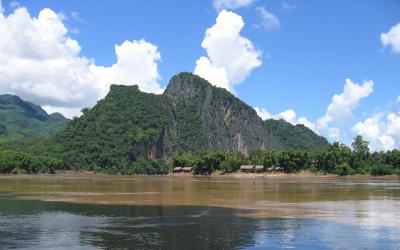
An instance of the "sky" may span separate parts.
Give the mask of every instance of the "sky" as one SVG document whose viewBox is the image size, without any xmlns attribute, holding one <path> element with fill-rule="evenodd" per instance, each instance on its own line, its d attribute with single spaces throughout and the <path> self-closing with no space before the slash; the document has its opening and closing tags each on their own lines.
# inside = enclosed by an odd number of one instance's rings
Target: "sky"
<svg viewBox="0 0 400 250">
<path fill-rule="evenodd" d="M 82 108 L 92 106 L 107 94 L 110 84 L 137 84 L 142 91 L 161 94 L 172 76 L 183 71 L 193 72 L 210 81 L 213 85 L 225 88 L 254 108 L 262 119 L 283 119 L 293 124 L 303 124 L 332 142 L 339 141 L 349 145 L 355 135 L 360 134 L 370 142 L 371 149 L 376 151 L 400 148 L 400 0 L 329 0 L 325 1 L 311 0 L 304 1 L 286 0 L 181 0 L 159 1 L 154 0 L 138 1 L 62 1 L 30 0 L 10 1 L 2 0 L 0 6 L 0 94 L 11 93 L 42 106 L 49 112 L 60 112 L 68 117 L 79 116 Z"/>
</svg>

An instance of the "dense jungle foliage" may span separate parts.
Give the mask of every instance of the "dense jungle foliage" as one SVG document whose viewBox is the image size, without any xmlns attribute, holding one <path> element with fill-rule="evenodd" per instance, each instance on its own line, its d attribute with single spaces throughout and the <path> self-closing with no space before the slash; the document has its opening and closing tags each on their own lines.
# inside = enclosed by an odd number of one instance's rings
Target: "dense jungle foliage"
<svg viewBox="0 0 400 250">
<path fill-rule="evenodd" d="M 67 161 L 46 156 L 38 157 L 34 155 L 12 150 L 0 150 L 0 173 L 18 173 L 22 172 L 29 173 L 53 173 L 59 170 L 89 170 L 114 174 L 142 174 L 149 175 L 169 173 L 173 167 L 191 167 L 194 174 L 210 174 L 215 171 L 219 171 L 223 174 L 239 171 L 241 165 L 251 164 L 264 166 L 264 171 L 280 169 L 283 173 L 297 173 L 303 171 L 309 171 L 314 173 L 344 175 L 360 174 L 385 175 L 400 174 L 400 150 L 395 150 L 384 152 L 369 152 L 368 143 L 357 135 L 351 148 L 341 143 L 335 143 L 319 151 L 305 151 L 299 150 L 277 151 L 254 150 L 248 155 L 239 152 L 233 153 L 226 151 L 206 151 L 194 154 L 190 152 L 179 154 L 166 161 L 158 160 L 151 160 L 145 157 L 137 157 L 134 161 L 121 164 L 116 164 L 111 167 L 104 168 L 94 165 L 78 167 L 69 165 Z"/>
</svg>

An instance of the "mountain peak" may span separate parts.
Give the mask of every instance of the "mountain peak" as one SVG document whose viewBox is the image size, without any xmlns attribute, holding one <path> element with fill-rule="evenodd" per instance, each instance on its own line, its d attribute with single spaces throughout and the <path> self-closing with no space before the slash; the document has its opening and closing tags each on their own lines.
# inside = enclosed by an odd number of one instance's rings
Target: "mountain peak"
<svg viewBox="0 0 400 250">
<path fill-rule="evenodd" d="M 213 86 L 203 78 L 187 72 L 173 76 L 163 95 L 150 94 L 143 92 L 136 86 L 112 85 L 107 96 L 53 138 L 52 143 L 61 144 L 63 147 L 55 147 L 66 153 L 66 159 L 73 159 L 70 165 L 86 163 L 90 167 L 95 166 L 106 167 L 116 164 L 129 164 L 138 157 L 146 157 L 150 159 L 166 159 L 183 152 L 200 152 L 206 150 L 226 150 L 231 152 L 240 151 L 246 154 L 255 149 L 277 150 L 292 149 L 313 149 L 313 142 L 322 140 L 311 132 L 304 136 L 296 136 L 302 132 L 302 128 L 289 125 L 284 121 L 267 125 L 259 118 L 254 109 L 224 89 Z M 109 154 L 111 149 L 117 160 L 110 162 L 100 156 Z M 74 150 L 74 145 L 79 145 L 79 155 Z M 282 131 L 295 138 L 288 138 Z M 326 141 L 315 145 L 320 146 Z M 276 127 L 283 129 L 278 131 Z"/>
<path fill-rule="evenodd" d="M 170 96 L 170 97 L 174 98 L 178 97 L 189 98 L 196 94 L 198 92 L 207 87 L 212 87 L 207 81 L 203 79 L 198 76 L 188 72 L 182 72 L 172 77 L 165 91 L 164 90 L 164 95 Z"/>
<path fill-rule="evenodd" d="M 7 94 L 3 95 L 0 95 L 0 109 L 15 109 L 24 114 L 24 116 L 44 121 L 48 120 L 50 117 L 46 112 L 45 110 L 44 110 L 39 106 L 30 102 L 22 100 L 21 98 L 15 95 Z"/>
<path fill-rule="evenodd" d="M 39 106 L 30 102 L 22 100 L 21 98 L 15 95 L 6 94 L 4 95 L 0 95 L 0 125 L 2 128 L 0 132 L 0 143 L 4 143 L 24 141 L 24 142 L 28 139 L 36 139 L 48 136 L 62 130 L 66 125 L 69 120 L 60 114 L 55 113 L 50 115 Z"/>
</svg>

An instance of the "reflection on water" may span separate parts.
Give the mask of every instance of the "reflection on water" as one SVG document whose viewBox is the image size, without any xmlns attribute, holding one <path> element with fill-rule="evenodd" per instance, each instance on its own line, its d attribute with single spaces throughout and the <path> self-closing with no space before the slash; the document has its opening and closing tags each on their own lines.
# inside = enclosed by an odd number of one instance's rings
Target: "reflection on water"
<svg viewBox="0 0 400 250">
<path fill-rule="evenodd" d="M 5 248 L 26 248 L 33 249 L 74 248 L 87 249 L 100 248 L 211 249 L 293 248 L 302 249 L 398 249 L 400 245 L 400 184 L 395 181 L 350 180 L 344 179 L 323 180 L 307 179 L 290 179 L 268 180 L 264 179 L 192 178 L 153 177 L 147 178 L 116 178 L 12 177 L 0 177 L 0 247 Z"/>
</svg>

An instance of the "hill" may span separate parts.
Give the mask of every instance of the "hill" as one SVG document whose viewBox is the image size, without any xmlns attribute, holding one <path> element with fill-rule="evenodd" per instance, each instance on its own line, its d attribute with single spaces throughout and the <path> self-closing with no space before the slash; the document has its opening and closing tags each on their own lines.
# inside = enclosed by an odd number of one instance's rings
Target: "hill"
<svg viewBox="0 0 400 250">
<path fill-rule="evenodd" d="M 293 126 L 283 121 L 277 121 L 279 129 L 272 128 L 269 121 L 263 122 L 252 108 L 224 89 L 215 87 L 202 78 L 189 73 L 180 73 L 172 78 L 168 86 L 162 95 L 143 93 L 135 86 L 112 85 L 107 96 L 101 100 L 91 109 L 85 109 L 82 116 L 73 120 L 63 131 L 43 142 L 42 147 L 35 147 L 42 152 L 53 152 L 71 165 L 89 169 L 98 168 L 120 167 L 128 165 L 141 157 L 152 159 L 168 159 L 179 153 L 186 152 L 200 152 L 206 150 L 226 150 L 232 152 L 238 151 L 248 153 L 255 149 L 278 150 L 293 149 L 314 150 L 328 145 L 326 139 L 317 135 L 303 126 Z"/>
<path fill-rule="evenodd" d="M 24 142 L 45 137 L 52 135 L 66 127 L 69 120 L 60 114 L 58 113 L 49 114 L 39 106 L 23 100 L 17 96 L 6 94 L 4 95 L 0 95 L 0 144 L 8 144 Z"/>
</svg>

